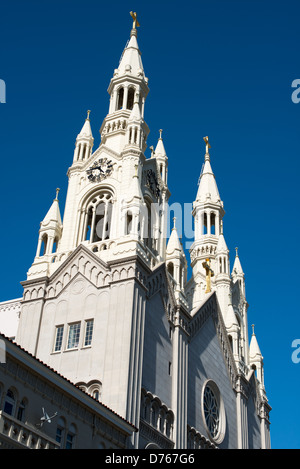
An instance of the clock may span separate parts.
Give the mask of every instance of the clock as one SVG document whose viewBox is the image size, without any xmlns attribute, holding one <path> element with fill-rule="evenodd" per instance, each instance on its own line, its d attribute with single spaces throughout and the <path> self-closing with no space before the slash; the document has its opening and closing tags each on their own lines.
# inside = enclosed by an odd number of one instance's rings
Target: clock
<svg viewBox="0 0 300 469">
<path fill-rule="evenodd" d="M 88 179 L 92 182 L 99 182 L 111 175 L 112 171 L 113 165 L 112 161 L 107 159 L 108 158 L 102 158 L 97 161 L 95 161 L 91 167 L 86 171 Z"/>
</svg>

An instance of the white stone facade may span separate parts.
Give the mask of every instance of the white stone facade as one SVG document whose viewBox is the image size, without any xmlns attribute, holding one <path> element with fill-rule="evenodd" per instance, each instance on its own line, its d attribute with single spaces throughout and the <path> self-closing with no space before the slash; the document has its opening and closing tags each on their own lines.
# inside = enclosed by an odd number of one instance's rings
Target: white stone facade
<svg viewBox="0 0 300 469">
<path fill-rule="evenodd" d="M 149 89 L 137 42 L 137 31 L 134 26 L 119 65 L 114 72 L 108 90 L 110 97 L 109 110 L 100 129 L 102 143 L 94 152 L 89 113 L 83 127 L 76 140 L 73 163 L 68 171 L 69 182 L 63 222 L 59 210 L 58 192 L 40 228 L 36 256 L 23 284 L 24 290 L 16 339 L 18 344 L 72 382 L 92 393 L 99 392 L 101 401 L 140 430 L 132 435 L 130 446 L 137 448 L 270 448 L 269 407 L 263 382 L 263 360 L 254 332 L 249 345 L 245 280 L 238 253 L 230 273 L 229 253 L 223 233 L 223 218 L 225 213 L 211 166 L 208 137 L 205 138 L 206 148 L 204 165 L 193 209 L 195 221 L 195 238 L 190 250 L 192 277 L 187 281 L 187 260 L 175 226 L 167 243 L 167 206 L 170 195 L 168 187 L 168 159 L 161 134 L 150 158 L 145 157 L 149 129 L 144 119 L 144 108 Z M 210 266 L 214 276 L 209 277 L 204 264 Z"/>
</svg>

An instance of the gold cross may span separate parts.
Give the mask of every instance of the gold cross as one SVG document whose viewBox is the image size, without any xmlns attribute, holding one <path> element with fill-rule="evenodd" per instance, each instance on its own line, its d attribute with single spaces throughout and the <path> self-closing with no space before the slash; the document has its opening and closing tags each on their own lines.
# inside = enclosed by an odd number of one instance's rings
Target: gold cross
<svg viewBox="0 0 300 469">
<path fill-rule="evenodd" d="M 132 12 L 131 10 L 130 14 L 133 19 L 133 29 L 137 29 L 135 28 L 140 26 L 140 25 L 138 21 L 137 20 L 137 14 L 136 12 Z"/>
<path fill-rule="evenodd" d="M 215 276 L 214 275 L 214 273 L 210 266 L 210 260 L 208 257 L 205 262 L 202 263 L 202 264 L 206 271 L 206 289 L 205 293 L 209 293 L 211 290 L 211 277 Z"/>
<path fill-rule="evenodd" d="M 209 143 L 209 137 L 207 136 L 202 139 L 205 141 L 206 145 L 206 154 L 210 153 L 209 152 L 209 148 L 211 148 L 211 145 Z"/>
</svg>

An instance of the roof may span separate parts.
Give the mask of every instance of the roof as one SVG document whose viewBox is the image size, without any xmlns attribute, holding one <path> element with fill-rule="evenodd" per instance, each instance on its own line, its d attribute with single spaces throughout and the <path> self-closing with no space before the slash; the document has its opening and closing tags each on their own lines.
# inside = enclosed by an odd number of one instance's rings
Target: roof
<svg viewBox="0 0 300 469">
<path fill-rule="evenodd" d="M 6 341 L 13 347 L 14 347 L 26 355 L 31 359 L 37 362 L 36 363 L 40 365 L 52 373 L 54 373 L 58 378 L 62 380 L 70 386 L 74 388 L 78 392 L 82 393 L 88 400 L 91 400 L 91 404 L 99 406 L 99 410 L 103 409 L 107 415 L 107 411 L 120 420 L 125 423 L 132 428 L 132 431 L 138 431 L 138 429 L 130 422 L 118 414 L 113 410 L 83 390 L 68 379 L 46 364 L 12 340 L 4 335 L 5 334 L 0 333 L 0 338 L 2 338 Z"/>
</svg>

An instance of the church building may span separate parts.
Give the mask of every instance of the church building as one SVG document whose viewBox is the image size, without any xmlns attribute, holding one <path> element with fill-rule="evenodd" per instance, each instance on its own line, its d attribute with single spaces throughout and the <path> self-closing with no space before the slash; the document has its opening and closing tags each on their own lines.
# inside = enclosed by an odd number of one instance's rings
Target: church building
<svg viewBox="0 0 300 469">
<path fill-rule="evenodd" d="M 209 138 L 204 136 L 203 150 L 204 162 L 193 205 L 194 237 L 187 260 L 174 220 L 169 237 L 169 217 L 168 158 L 161 131 L 156 145 L 149 156 L 145 156 L 149 128 L 143 117 L 149 89 L 137 40 L 138 23 L 136 13 L 131 12 L 133 23 L 129 40 L 108 86 L 108 110 L 100 128 L 101 144 L 94 149 L 90 110 L 76 139 L 73 161 L 68 162 L 68 186 L 63 218 L 59 210 L 59 189 L 37 232 L 37 248 L 23 284 L 23 298 L 0 304 L 0 332 L 5 333 L 4 323 L 11 311 L 18 316 L 14 343 L 76 387 L 88 394 L 119 416 L 123 425 L 130 425 L 137 430 L 129 433 L 127 448 L 199 449 L 204 448 L 270 448 L 270 406 L 265 392 L 263 359 L 254 330 L 249 338 L 244 272 L 237 252 L 231 269 L 224 231 L 223 220 L 225 212 L 212 168 Z M 192 273 L 188 280 L 188 261 L 191 265 Z"/>
</svg>

